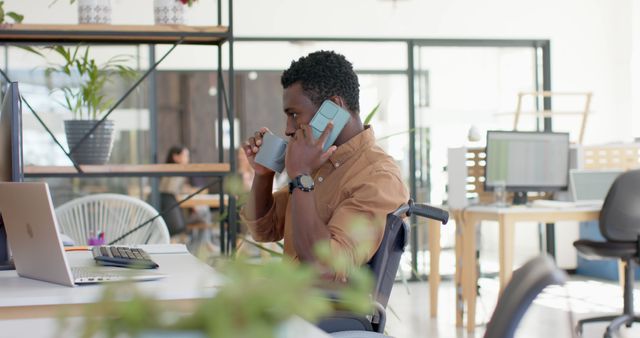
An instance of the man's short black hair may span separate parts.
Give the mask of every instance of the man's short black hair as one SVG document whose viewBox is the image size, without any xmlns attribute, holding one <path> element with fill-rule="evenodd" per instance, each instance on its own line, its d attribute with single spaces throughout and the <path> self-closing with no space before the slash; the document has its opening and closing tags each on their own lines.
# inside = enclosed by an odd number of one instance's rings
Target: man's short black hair
<svg viewBox="0 0 640 338">
<path fill-rule="evenodd" d="M 355 113 L 359 113 L 359 85 L 358 78 L 353 69 L 352 65 L 343 55 L 330 51 L 317 51 L 292 62 L 290 67 L 282 73 L 281 84 L 285 89 L 297 82 L 300 82 L 304 92 L 311 100 L 315 104 L 319 106 L 325 100 L 332 96 L 339 96 L 344 99 L 348 109 Z"/>
</svg>

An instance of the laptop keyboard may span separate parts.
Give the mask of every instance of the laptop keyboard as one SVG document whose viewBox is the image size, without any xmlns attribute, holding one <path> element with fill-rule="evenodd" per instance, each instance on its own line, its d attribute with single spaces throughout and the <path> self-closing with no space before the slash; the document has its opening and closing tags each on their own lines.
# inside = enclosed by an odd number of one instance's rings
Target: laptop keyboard
<svg viewBox="0 0 640 338">
<path fill-rule="evenodd" d="M 159 265 L 152 260 L 148 254 L 142 249 L 123 246 L 94 246 L 92 249 L 93 256 L 97 263 L 102 265 L 124 267 L 142 269 L 153 269 L 158 267 Z"/>
</svg>

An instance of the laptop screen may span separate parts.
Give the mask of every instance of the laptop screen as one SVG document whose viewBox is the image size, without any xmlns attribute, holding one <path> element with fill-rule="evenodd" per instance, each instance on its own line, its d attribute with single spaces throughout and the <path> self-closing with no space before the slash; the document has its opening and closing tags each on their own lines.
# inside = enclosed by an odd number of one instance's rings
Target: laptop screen
<svg viewBox="0 0 640 338">
<path fill-rule="evenodd" d="M 570 172 L 574 201 L 600 201 L 604 200 L 609 189 L 615 180 L 622 172 L 621 170 L 608 170 L 604 171 L 586 170 L 573 170 Z"/>
</svg>

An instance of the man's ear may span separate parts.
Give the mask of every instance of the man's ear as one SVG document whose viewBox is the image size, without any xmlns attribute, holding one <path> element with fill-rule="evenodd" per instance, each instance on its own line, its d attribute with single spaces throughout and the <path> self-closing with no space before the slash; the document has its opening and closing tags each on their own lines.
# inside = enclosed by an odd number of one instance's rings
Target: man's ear
<svg viewBox="0 0 640 338">
<path fill-rule="evenodd" d="M 336 104 L 342 108 L 348 111 L 350 111 L 349 110 L 344 99 L 340 96 L 331 96 L 329 99 Z"/>
</svg>

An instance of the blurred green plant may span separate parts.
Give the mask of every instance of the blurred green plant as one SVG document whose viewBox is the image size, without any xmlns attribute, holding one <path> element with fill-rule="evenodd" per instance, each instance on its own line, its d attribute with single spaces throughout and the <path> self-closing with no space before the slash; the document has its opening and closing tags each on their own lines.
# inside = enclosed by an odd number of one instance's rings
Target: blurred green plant
<svg viewBox="0 0 640 338">
<path fill-rule="evenodd" d="M 9 23 L 5 21 L 7 17 L 11 18 L 14 22 L 15 23 L 20 23 L 24 20 L 24 16 L 15 12 L 11 11 L 5 11 L 4 8 L 4 1 L 0 1 L 0 24 L 2 24 Z"/>
<path fill-rule="evenodd" d="M 90 47 L 81 45 L 73 47 L 67 47 L 55 45 L 38 50 L 31 48 L 27 50 L 46 58 L 49 51 L 62 58 L 62 63 L 50 63 L 45 69 L 45 75 L 49 78 L 56 73 L 65 76 L 69 79 L 69 83 L 59 88 L 55 88 L 54 91 L 62 91 L 64 95 L 64 102 L 58 102 L 73 114 L 73 119 L 96 119 L 103 113 L 111 107 L 115 100 L 107 96 L 104 89 L 107 83 L 113 82 L 118 77 L 125 79 L 131 79 L 138 75 L 137 71 L 125 64 L 131 58 L 123 55 L 118 55 L 111 58 L 104 63 L 98 64 L 90 55 Z"/>
<path fill-rule="evenodd" d="M 364 125 L 368 125 L 379 109 L 381 102 L 379 102 L 367 115 L 363 123 Z"/>
<path fill-rule="evenodd" d="M 293 263 L 287 260 L 256 265 L 240 259 L 226 261 L 217 269 L 226 276 L 226 282 L 213 297 L 200 301 L 191 314 L 179 314 L 168 305 L 159 303 L 129 283 L 107 286 L 101 300 L 87 307 L 84 320 L 81 325 L 80 336 L 84 338 L 95 337 L 135 337 L 142 333 L 150 331 L 175 332 L 197 332 L 211 338 L 273 338 L 278 325 L 296 315 L 312 322 L 332 311 L 334 304 L 318 286 L 319 274 L 313 267 Z M 341 308 L 359 313 L 367 313 L 371 311 L 371 302 L 369 296 L 372 287 L 370 275 L 365 271 L 354 269 L 347 286 L 333 290 L 343 301 Z M 58 336 L 63 335 L 67 321 L 63 320 Z"/>
</svg>

